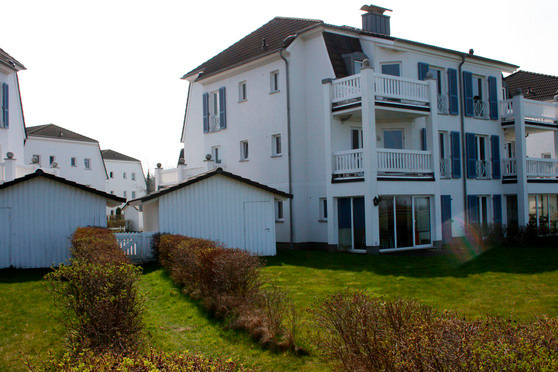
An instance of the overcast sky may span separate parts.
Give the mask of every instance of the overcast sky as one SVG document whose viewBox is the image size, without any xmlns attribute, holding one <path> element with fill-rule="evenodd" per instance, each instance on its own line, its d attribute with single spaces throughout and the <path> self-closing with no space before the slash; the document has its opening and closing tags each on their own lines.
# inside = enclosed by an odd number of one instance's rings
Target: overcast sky
<svg viewBox="0 0 558 372">
<path fill-rule="evenodd" d="M 0 47 L 26 66 L 27 70 L 19 73 L 22 99 L 27 127 L 50 122 L 98 140 L 103 149 L 110 148 L 141 160 L 146 171 L 160 161 L 165 168 L 176 166 L 188 84 L 179 77 L 276 16 L 320 19 L 335 25 L 361 26 L 361 5 L 368 4 L 362 0 L 311 1 L 305 0 L 261 1 L 95 0 L 0 0 Z M 391 35 L 466 52 L 472 47 L 477 55 L 513 63 L 528 71 L 558 75 L 556 27 L 558 8 L 558 0 L 482 0 L 455 1 L 377 0 L 372 3 L 391 9 Z"/>
</svg>

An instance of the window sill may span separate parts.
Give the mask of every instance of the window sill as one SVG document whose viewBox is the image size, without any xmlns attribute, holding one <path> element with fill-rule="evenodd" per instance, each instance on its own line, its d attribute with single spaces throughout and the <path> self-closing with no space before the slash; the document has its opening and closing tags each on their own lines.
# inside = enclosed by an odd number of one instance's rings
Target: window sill
<svg viewBox="0 0 558 372">
<path fill-rule="evenodd" d="M 269 93 L 270 95 L 273 94 L 281 92 L 279 91 L 281 90 L 278 90 L 274 91 L 270 91 Z"/>
<path fill-rule="evenodd" d="M 326 223 L 329 221 L 326 219 L 319 219 L 318 222 L 322 223 Z"/>
<path fill-rule="evenodd" d="M 282 154 L 274 154 L 276 155 L 271 155 L 271 158 L 281 158 L 282 156 Z"/>
<path fill-rule="evenodd" d="M 247 102 L 247 99 L 243 99 L 245 100 L 239 100 L 238 103 L 242 103 Z"/>
<path fill-rule="evenodd" d="M 248 159 L 243 159 L 239 160 L 239 162 L 247 162 L 250 160 Z"/>
<path fill-rule="evenodd" d="M 284 219 L 277 219 L 276 218 L 275 223 L 284 223 Z"/>
</svg>

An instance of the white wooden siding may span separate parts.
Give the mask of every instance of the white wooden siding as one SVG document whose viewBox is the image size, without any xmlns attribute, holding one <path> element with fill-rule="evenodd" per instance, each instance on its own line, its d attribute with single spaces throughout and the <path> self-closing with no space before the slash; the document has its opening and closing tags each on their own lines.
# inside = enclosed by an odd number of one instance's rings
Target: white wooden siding
<svg viewBox="0 0 558 372">
<path fill-rule="evenodd" d="M 274 212 L 274 196 L 270 193 L 238 181 L 222 176 L 214 176 L 207 179 L 167 194 L 163 195 L 159 198 L 159 231 L 173 233 L 219 241 L 227 247 L 244 249 L 254 254 L 265 255 L 276 255 Z M 245 202 L 264 202 L 266 207 L 250 218 L 246 219 L 244 215 L 244 206 Z M 265 221 L 272 221 L 269 227 L 269 231 L 262 228 L 253 228 L 255 218 Z M 248 223 L 250 238 L 247 244 L 245 231 Z M 260 242 L 261 246 L 255 247 L 254 242 Z M 253 236 L 258 234 L 263 236 Z"/>
<path fill-rule="evenodd" d="M 70 237 L 77 227 L 90 226 L 106 226 L 106 219 L 105 215 L 106 199 L 101 196 L 42 177 L 38 177 L 0 190 L 0 212 L 0 222 L 4 222 L 7 214 L 11 225 L 7 230 L 3 224 L 0 236 L 0 269 L 12 265 L 17 268 L 31 268 L 48 267 L 66 261 L 69 257 Z M 4 212 L 9 208 L 9 213 Z"/>
</svg>

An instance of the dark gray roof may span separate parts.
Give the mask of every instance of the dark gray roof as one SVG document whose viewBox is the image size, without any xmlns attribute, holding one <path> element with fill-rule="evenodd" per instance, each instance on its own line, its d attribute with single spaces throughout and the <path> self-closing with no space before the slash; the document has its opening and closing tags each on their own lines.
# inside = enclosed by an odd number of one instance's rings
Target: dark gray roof
<svg viewBox="0 0 558 372">
<path fill-rule="evenodd" d="M 0 63 L 6 66 L 15 71 L 24 70 L 26 69 L 23 65 L 14 58 L 10 56 L 7 52 L 0 48 Z"/>
<path fill-rule="evenodd" d="M 94 139 L 90 138 L 69 130 L 58 126 L 53 124 L 46 124 L 42 125 L 27 127 L 27 133 L 29 137 L 41 137 L 63 139 L 86 142 L 98 143 L 98 141 Z"/>
<path fill-rule="evenodd" d="M 32 173 L 28 174 L 22 177 L 0 184 L 0 190 L 6 188 L 10 187 L 19 183 L 27 181 L 39 177 L 43 177 L 55 181 L 89 192 L 114 201 L 122 203 L 126 202 L 126 199 L 115 195 L 109 194 L 104 192 L 75 182 L 52 174 L 46 173 L 43 170 L 39 169 Z"/>
<path fill-rule="evenodd" d="M 507 76 L 504 80 L 508 86 L 508 92 L 512 97 L 516 92 L 520 88 L 525 98 L 530 99 L 544 101 L 553 100 L 554 96 L 558 94 L 558 77 L 549 75 L 524 71 L 519 71 L 511 75 Z"/>
<path fill-rule="evenodd" d="M 140 162 L 140 160 L 131 157 L 115 151 L 110 149 L 104 149 L 106 150 L 101 150 L 101 154 L 104 160 L 112 160 L 125 161 L 136 162 Z"/>
<path fill-rule="evenodd" d="M 216 169 L 203 173 L 188 180 L 165 189 L 155 192 L 143 197 L 135 199 L 144 202 L 151 200 L 172 192 L 183 188 L 217 175 L 221 175 L 244 183 L 277 195 L 287 198 L 293 198 L 292 194 L 287 193 L 270 187 L 223 170 L 222 168 L 216 168 Z M 133 202 L 134 200 L 129 201 Z"/>
</svg>

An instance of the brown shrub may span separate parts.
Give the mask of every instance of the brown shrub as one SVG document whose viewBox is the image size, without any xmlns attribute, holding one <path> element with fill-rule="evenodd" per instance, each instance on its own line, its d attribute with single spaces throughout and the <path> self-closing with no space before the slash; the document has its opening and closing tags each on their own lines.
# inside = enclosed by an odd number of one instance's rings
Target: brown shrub
<svg viewBox="0 0 558 372">
<path fill-rule="evenodd" d="M 76 229 L 72 237 L 72 243 L 71 254 L 74 259 L 80 259 L 89 262 L 104 263 L 114 263 L 118 264 L 129 263 L 125 253 L 121 250 L 113 233 L 108 229 L 97 227 L 82 227 Z"/>
</svg>

